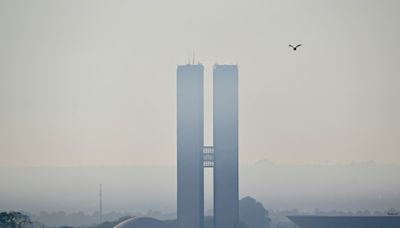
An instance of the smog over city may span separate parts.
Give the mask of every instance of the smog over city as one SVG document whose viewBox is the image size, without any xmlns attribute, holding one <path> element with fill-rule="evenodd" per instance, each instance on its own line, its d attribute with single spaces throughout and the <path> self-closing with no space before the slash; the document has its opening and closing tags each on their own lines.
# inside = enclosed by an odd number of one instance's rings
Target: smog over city
<svg viewBox="0 0 400 228">
<path fill-rule="evenodd" d="M 167 228 L 317 228 L 317 224 L 332 228 L 400 228 L 400 45 L 400 2 L 393 0 L 300 0 L 248 0 L 159 1 L 51 0 L 0 0 L 0 228 L 18 227 Z"/>
</svg>

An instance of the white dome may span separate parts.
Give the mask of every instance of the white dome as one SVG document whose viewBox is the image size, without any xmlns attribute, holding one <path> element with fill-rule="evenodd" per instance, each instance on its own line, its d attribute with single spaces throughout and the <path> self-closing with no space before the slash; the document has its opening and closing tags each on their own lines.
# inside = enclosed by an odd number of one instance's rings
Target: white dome
<svg viewBox="0 0 400 228">
<path fill-rule="evenodd" d="M 136 218 L 131 218 L 124 221 L 113 227 L 116 228 L 168 228 L 166 224 L 163 222 L 159 220 L 153 218 L 147 217 L 134 217 Z"/>
</svg>

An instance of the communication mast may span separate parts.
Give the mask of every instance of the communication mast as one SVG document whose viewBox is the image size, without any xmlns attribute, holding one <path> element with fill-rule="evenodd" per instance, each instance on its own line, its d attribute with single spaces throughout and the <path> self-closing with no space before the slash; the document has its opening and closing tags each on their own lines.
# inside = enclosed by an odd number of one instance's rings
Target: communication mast
<svg viewBox="0 0 400 228">
<path fill-rule="evenodd" d="M 99 187 L 99 224 L 101 224 L 102 220 L 102 208 L 103 210 L 102 205 L 102 184 L 100 184 Z"/>
</svg>

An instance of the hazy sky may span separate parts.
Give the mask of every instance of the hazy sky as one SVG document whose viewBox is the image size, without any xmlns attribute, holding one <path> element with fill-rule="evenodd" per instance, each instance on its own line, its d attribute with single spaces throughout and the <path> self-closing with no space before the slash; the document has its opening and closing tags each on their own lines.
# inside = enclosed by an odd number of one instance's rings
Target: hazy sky
<svg viewBox="0 0 400 228">
<path fill-rule="evenodd" d="M 28 0 L 0 0 L 0 166 L 40 166 L 156 164 L 176 164 L 176 65 L 187 63 L 195 51 L 195 60 L 205 64 L 206 102 L 206 144 L 212 144 L 211 124 L 212 120 L 211 70 L 214 63 L 239 64 L 240 90 L 240 162 L 244 164 L 267 158 L 279 163 L 310 163 L 327 160 L 346 163 L 352 160 L 371 160 L 400 163 L 400 13 L 400 1 L 341 0 L 327 1 L 249 0 L 245 1 L 211 0 L 192 1 L 184 0 L 80 1 Z M 294 53 L 287 45 L 291 44 L 304 44 Z"/>
</svg>

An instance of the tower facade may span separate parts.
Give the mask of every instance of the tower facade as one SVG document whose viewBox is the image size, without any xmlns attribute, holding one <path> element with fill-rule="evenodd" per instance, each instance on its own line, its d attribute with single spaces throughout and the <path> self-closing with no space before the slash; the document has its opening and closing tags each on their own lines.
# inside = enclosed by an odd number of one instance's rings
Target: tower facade
<svg viewBox="0 0 400 228">
<path fill-rule="evenodd" d="M 214 228 L 235 228 L 238 223 L 239 212 L 238 199 L 238 108 L 238 69 L 236 65 L 215 65 L 213 72 L 213 130 L 214 152 Z"/>
<path fill-rule="evenodd" d="M 204 116 L 203 83 L 204 66 L 199 65 L 186 65 L 178 66 L 177 71 L 177 164 L 178 168 L 177 179 L 177 213 L 178 228 L 204 228 L 204 168 L 214 168 L 214 228 L 237 228 L 239 215 L 238 202 L 238 87 L 238 70 L 237 65 L 215 65 L 213 71 L 213 116 L 214 146 L 204 147 Z"/>
<path fill-rule="evenodd" d="M 203 161 L 204 124 L 203 95 L 203 77 L 204 67 L 201 65 L 184 65 L 178 66 L 177 73 L 177 180 L 178 184 L 177 189 L 177 202 L 178 228 L 203 228 L 204 212 Z"/>
</svg>

